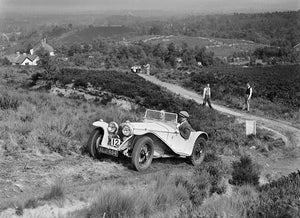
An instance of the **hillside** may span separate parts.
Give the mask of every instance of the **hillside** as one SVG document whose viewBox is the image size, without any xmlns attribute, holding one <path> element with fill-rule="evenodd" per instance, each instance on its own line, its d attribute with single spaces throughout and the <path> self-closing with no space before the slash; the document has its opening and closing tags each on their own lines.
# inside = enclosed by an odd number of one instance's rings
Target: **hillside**
<svg viewBox="0 0 300 218">
<path fill-rule="evenodd" d="M 202 107 L 192 100 L 187 100 L 145 80 L 135 74 L 110 70 L 85 70 L 73 68 L 65 68 L 53 75 L 37 73 L 34 69 L 1 68 L 1 85 L 6 88 L 0 98 L 1 126 L 1 167 L 1 189 L 0 212 L 2 216 L 14 217 L 22 215 L 26 217 L 36 216 L 51 217 L 87 217 L 107 214 L 123 214 L 130 217 L 138 217 L 143 214 L 152 217 L 168 215 L 172 217 L 189 217 L 188 213 L 209 217 L 213 214 L 222 214 L 224 210 L 209 208 L 229 200 L 235 205 L 240 205 L 234 210 L 229 206 L 225 207 L 242 218 L 245 211 L 252 213 L 262 212 L 269 213 L 269 208 L 257 199 L 259 190 L 242 186 L 234 189 L 230 183 L 231 161 L 235 161 L 246 152 L 251 158 L 259 163 L 263 169 L 260 181 L 264 183 L 269 179 L 275 179 L 286 173 L 279 170 L 273 165 L 277 157 L 286 157 L 291 151 L 285 150 L 283 141 L 267 131 L 258 128 L 258 136 L 244 137 L 244 127 L 233 118 Z M 92 128 L 91 123 L 101 118 L 107 121 L 115 120 L 119 123 L 128 120 L 139 120 L 143 113 L 144 107 L 169 110 L 176 112 L 183 109 L 188 110 L 191 115 L 191 122 L 194 128 L 207 131 L 210 137 L 208 155 L 204 164 L 197 168 L 192 167 L 183 159 L 171 159 L 155 160 L 149 169 L 144 173 L 138 173 L 132 170 L 130 162 L 127 158 L 112 158 L 104 156 L 99 160 L 94 160 L 85 153 L 84 145 Z M 77 92 L 84 90 L 94 94 L 90 86 L 96 87 L 99 91 L 111 93 L 112 98 L 116 94 L 131 98 L 140 107 L 126 111 L 108 99 L 104 101 L 85 100 L 77 95 L 57 96 L 47 93 L 55 88 Z M 248 203 L 254 204 L 250 209 L 234 198 L 238 195 Z M 258 172 L 254 163 L 251 168 L 258 184 Z M 285 199 L 291 199 L 299 194 L 296 192 Z M 276 214 L 286 214 L 286 210 L 278 210 Z M 38 92 L 30 89 L 45 87 Z M 282 205 L 284 201 L 275 201 L 277 205 Z M 263 197 L 271 200 L 271 194 Z M 246 187 L 247 195 L 241 193 Z M 119 207 L 111 207 L 111 205 L 126 205 Z M 268 191 L 269 187 L 263 187 L 264 192 Z M 220 199 L 219 203 L 215 200 L 216 195 Z M 215 154 L 221 154 L 221 159 Z M 293 213 L 290 208 L 287 213 Z M 53 87 L 49 91 L 49 84 Z M 252 194 L 257 197 L 251 198 Z"/>
</svg>

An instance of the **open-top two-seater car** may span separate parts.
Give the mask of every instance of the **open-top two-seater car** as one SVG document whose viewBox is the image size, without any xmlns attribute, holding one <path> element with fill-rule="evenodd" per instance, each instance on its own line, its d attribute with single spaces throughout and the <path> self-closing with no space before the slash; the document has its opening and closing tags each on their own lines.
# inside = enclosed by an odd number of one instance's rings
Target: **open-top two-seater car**
<svg viewBox="0 0 300 218">
<path fill-rule="evenodd" d="M 178 128 L 178 115 L 175 113 L 147 109 L 142 122 L 133 122 L 127 121 L 119 125 L 115 122 L 108 123 L 101 120 L 94 122 L 93 125 L 95 128 L 91 134 L 87 146 L 88 150 L 91 156 L 98 159 L 102 154 L 106 154 L 118 157 L 121 153 L 130 158 L 135 169 L 139 171 L 147 169 L 150 165 L 153 158 L 176 157 L 181 157 L 188 158 L 192 165 L 197 165 L 201 164 L 205 156 L 206 144 L 208 137 L 207 133 L 200 131 L 195 131 L 191 133 L 188 139 L 184 139 L 180 134 Z"/>
</svg>

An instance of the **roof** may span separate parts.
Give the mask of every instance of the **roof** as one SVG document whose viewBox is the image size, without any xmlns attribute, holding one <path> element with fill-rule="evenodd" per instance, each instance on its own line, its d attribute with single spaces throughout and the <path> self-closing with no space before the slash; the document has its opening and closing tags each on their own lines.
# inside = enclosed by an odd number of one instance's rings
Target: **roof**
<svg viewBox="0 0 300 218">
<path fill-rule="evenodd" d="M 24 54 L 16 55 L 18 54 L 13 54 L 6 57 L 8 58 L 8 59 L 11 63 L 20 64 L 24 62 L 27 57 L 30 61 L 34 61 L 37 58 L 39 57 L 36 55 Z"/>
</svg>

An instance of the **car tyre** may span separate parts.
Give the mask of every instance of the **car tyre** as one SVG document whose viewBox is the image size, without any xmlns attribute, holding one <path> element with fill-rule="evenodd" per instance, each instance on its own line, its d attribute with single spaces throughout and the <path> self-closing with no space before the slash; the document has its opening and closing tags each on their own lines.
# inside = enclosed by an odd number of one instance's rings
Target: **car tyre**
<svg viewBox="0 0 300 218">
<path fill-rule="evenodd" d="M 100 157 L 100 153 L 97 149 L 97 144 L 101 142 L 103 135 L 103 134 L 100 129 L 101 128 L 95 128 L 90 135 L 87 145 L 87 149 L 89 154 L 94 158 L 98 158 Z"/>
<path fill-rule="evenodd" d="M 196 166 L 201 164 L 203 161 L 205 157 L 206 140 L 202 137 L 198 137 L 194 144 L 194 148 L 193 149 L 192 154 L 189 158 L 192 165 Z"/>
<path fill-rule="evenodd" d="M 149 137 L 145 136 L 145 137 L 140 138 L 135 142 L 134 147 L 132 153 L 132 163 L 134 167 L 137 171 L 142 171 L 147 169 L 151 164 L 153 157 L 154 151 L 154 147 L 152 139 Z"/>
</svg>

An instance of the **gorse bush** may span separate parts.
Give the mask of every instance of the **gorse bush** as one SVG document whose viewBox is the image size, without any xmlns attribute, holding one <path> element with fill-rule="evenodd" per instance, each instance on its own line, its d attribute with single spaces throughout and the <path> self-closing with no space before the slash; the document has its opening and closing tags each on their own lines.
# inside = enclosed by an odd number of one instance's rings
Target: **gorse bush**
<svg viewBox="0 0 300 218">
<path fill-rule="evenodd" d="M 231 184 L 235 185 L 239 185 L 249 184 L 257 186 L 259 183 L 259 175 L 260 173 L 257 165 L 253 163 L 252 164 L 252 159 L 248 156 L 244 156 L 246 155 L 242 156 L 241 157 L 239 161 L 234 161 L 232 164 L 232 178 L 230 181 Z"/>
</svg>

